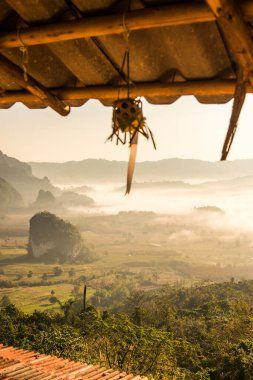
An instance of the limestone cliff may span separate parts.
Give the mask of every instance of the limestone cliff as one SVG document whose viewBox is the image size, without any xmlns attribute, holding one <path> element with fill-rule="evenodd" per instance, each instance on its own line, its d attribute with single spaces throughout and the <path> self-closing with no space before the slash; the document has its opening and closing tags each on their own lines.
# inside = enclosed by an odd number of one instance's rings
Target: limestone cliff
<svg viewBox="0 0 253 380">
<path fill-rule="evenodd" d="M 53 214 L 45 211 L 35 214 L 30 220 L 30 222 L 28 252 L 29 255 L 35 258 L 42 258 L 48 261 L 54 262 L 56 260 L 62 262 L 75 259 L 81 252 L 83 245 L 82 237 L 76 227 Z"/>
</svg>

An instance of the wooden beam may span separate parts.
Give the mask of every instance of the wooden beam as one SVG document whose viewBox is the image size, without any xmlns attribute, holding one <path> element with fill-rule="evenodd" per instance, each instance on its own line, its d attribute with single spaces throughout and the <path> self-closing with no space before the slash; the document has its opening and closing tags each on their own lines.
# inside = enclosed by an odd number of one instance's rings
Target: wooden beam
<svg viewBox="0 0 253 380">
<path fill-rule="evenodd" d="M 206 1 L 213 12 L 216 16 L 222 32 L 227 43 L 228 47 L 232 54 L 235 58 L 237 64 L 243 71 L 245 76 L 251 76 L 253 71 L 253 41 L 248 26 L 244 20 L 244 16 L 239 4 L 233 0 L 206 0 Z M 253 80 L 249 78 L 251 80 L 251 84 L 253 84 Z"/>
<path fill-rule="evenodd" d="M 201 81 L 165 83 L 142 83 L 136 84 L 130 87 L 130 96 L 135 98 L 139 96 L 148 97 L 177 97 L 190 95 L 197 96 L 233 96 L 235 90 L 236 82 L 233 80 L 209 80 L 207 81 Z M 87 86 L 87 87 L 59 89 L 51 90 L 57 97 L 67 103 L 76 100 L 82 100 L 86 101 L 90 99 L 107 100 L 117 99 L 119 92 L 120 94 L 120 98 L 124 98 L 128 96 L 128 91 L 127 86 L 123 86 L 120 88 L 120 92 L 117 86 Z M 0 105 L 10 104 L 18 102 L 34 104 L 40 106 L 44 104 L 38 97 L 23 91 L 13 91 L 11 92 L 7 92 L 2 96 L 0 96 Z M 248 85 L 246 89 L 248 93 L 253 93 L 253 86 Z"/>
<path fill-rule="evenodd" d="M 116 14 L 100 16 L 88 16 L 81 20 L 68 21 L 45 25 L 31 27 L 20 29 L 18 34 L 17 30 L 6 32 L 2 32 L 0 36 L 0 48 L 9 48 L 20 47 L 24 45 L 28 46 L 53 43 L 57 42 L 90 37 L 97 37 L 103 35 L 117 34 L 129 31 L 139 30 L 153 28 L 209 22 L 214 22 L 216 18 L 212 11 L 203 3 L 185 3 L 183 4 L 177 4 L 166 6 L 154 7 L 126 12 L 123 18 L 123 14 Z M 239 2 L 243 13 L 248 16 L 253 16 L 253 0 L 244 0 Z M 210 3 L 216 4 L 221 0 L 210 0 Z"/>
<path fill-rule="evenodd" d="M 70 111 L 70 107 L 65 104 L 62 100 L 58 99 L 56 95 L 51 93 L 48 89 L 45 88 L 39 83 L 27 74 L 27 80 L 25 80 L 23 70 L 18 66 L 17 66 L 7 59 L 4 56 L 0 55 L 0 69 L 9 74 L 15 83 L 29 92 L 34 97 L 43 102 L 43 104 L 50 107 L 60 114 L 60 115 L 64 116 L 68 115 Z"/>
<path fill-rule="evenodd" d="M 169 26 L 215 21 L 215 17 L 208 7 L 204 4 L 199 3 L 187 4 L 183 4 L 157 7 L 131 11 L 124 13 L 100 16 L 88 16 L 81 20 L 76 20 L 20 29 L 18 34 L 17 30 L 10 32 L 1 32 L 0 39 L 0 48 L 14 48 L 14 47 L 38 45 L 83 38 L 123 33 L 129 31 Z"/>
<path fill-rule="evenodd" d="M 235 0 L 205 0 L 217 18 L 220 29 L 232 57 L 234 57 L 237 68 L 237 82 L 234 95 L 234 100 L 230 122 L 222 150 L 221 160 L 226 160 L 234 138 L 239 118 L 246 96 L 246 88 L 248 80 L 252 86 L 253 84 L 253 42 L 251 32 L 244 19 L 243 11 Z"/>
</svg>

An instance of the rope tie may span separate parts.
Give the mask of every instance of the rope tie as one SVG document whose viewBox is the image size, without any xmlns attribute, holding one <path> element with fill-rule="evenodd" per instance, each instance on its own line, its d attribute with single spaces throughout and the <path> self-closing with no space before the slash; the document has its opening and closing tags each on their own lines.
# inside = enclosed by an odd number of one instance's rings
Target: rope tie
<svg viewBox="0 0 253 380">
<path fill-rule="evenodd" d="M 28 63 L 29 61 L 28 48 L 24 43 L 21 37 L 21 30 L 22 28 L 20 22 L 19 23 L 17 30 L 17 37 L 19 40 L 22 46 L 19 47 L 19 49 L 22 53 L 22 66 L 24 79 L 27 83 L 28 81 Z"/>
<path fill-rule="evenodd" d="M 126 21 L 126 11 L 124 11 L 122 19 L 122 23 L 124 30 L 123 36 L 125 40 L 126 44 L 126 49 L 123 58 L 121 69 L 124 73 L 124 69 L 126 65 L 127 83 L 127 97 L 130 98 L 130 84 L 132 83 L 130 79 L 130 53 L 129 42 L 130 32 L 127 28 Z M 118 101 L 120 98 L 120 85 L 119 83 L 118 90 Z"/>
</svg>

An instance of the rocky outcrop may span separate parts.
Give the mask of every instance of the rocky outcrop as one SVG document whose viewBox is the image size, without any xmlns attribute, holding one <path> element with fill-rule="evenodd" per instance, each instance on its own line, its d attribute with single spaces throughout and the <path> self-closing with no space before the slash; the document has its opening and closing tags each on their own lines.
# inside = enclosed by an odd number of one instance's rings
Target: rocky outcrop
<svg viewBox="0 0 253 380">
<path fill-rule="evenodd" d="M 40 190 L 37 197 L 36 201 L 31 205 L 37 207 L 44 209 L 43 208 L 57 207 L 57 203 L 55 198 L 53 194 L 49 191 Z"/>
<path fill-rule="evenodd" d="M 75 259 L 81 253 L 83 246 L 82 238 L 76 227 L 53 214 L 48 212 L 42 212 L 34 215 L 30 220 L 28 251 L 28 255 L 34 258 L 41 258 L 46 261 L 55 262 L 56 259 L 62 262 Z"/>
</svg>

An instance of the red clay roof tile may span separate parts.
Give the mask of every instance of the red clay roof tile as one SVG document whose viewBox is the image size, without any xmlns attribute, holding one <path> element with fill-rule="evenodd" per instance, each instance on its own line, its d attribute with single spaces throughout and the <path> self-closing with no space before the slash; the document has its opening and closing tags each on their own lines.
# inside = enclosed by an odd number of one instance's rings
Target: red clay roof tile
<svg viewBox="0 0 253 380">
<path fill-rule="evenodd" d="M 69 380 L 73 379 L 80 380 L 148 380 L 144 377 L 136 376 L 122 372 L 116 371 L 95 365 L 89 365 L 84 363 L 76 362 L 52 356 L 48 356 L 34 352 L 7 346 L 0 344 L 0 380 L 52 380 Z"/>
</svg>

